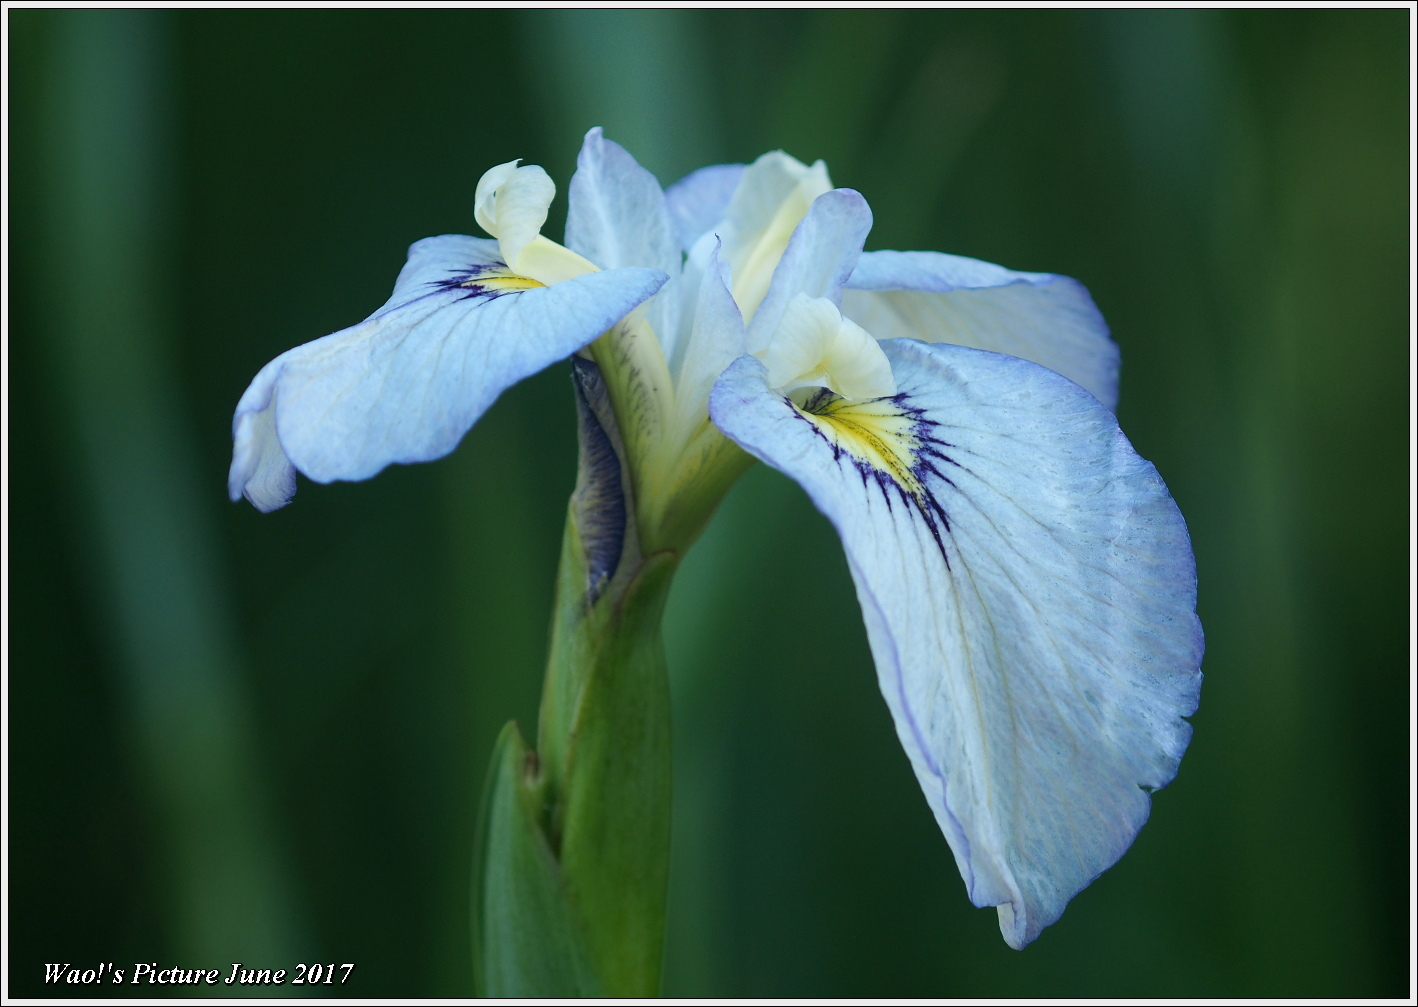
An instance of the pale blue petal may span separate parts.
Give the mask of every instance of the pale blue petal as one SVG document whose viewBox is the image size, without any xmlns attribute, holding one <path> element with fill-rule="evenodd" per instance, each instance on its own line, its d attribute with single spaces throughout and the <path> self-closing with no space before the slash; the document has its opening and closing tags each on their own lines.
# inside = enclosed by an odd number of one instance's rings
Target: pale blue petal
<svg viewBox="0 0 1418 1007">
<path fill-rule="evenodd" d="M 1117 408 L 1119 353 L 1105 322 L 1085 287 L 1074 279 L 1054 274 L 1019 272 L 976 259 L 933 252 L 876 251 L 863 254 L 848 282 L 841 304 L 844 313 L 880 339 L 902 337 L 955 344 L 1004 353 L 1040 363 L 1085 387 L 1110 409 Z"/>
<path fill-rule="evenodd" d="M 283 359 L 278 357 L 260 371 L 240 400 L 233 421 L 233 459 L 230 467 L 228 486 L 230 499 L 237 501 L 244 495 L 260 512 L 268 513 L 288 504 L 296 491 L 296 471 L 281 446 L 275 430 L 274 394 Z"/>
<path fill-rule="evenodd" d="M 602 269 L 641 267 L 654 268 L 673 276 L 678 270 L 683 255 L 658 181 L 621 146 L 603 136 L 600 127 L 588 131 L 577 160 L 577 170 L 570 182 L 566 245 Z"/>
<path fill-rule="evenodd" d="M 896 339 L 883 344 L 900 388 L 899 396 L 851 406 L 899 418 L 884 440 L 907 445 L 908 476 L 894 477 L 828 436 L 842 427 L 822 426 L 766 386 L 763 364 L 748 356 L 735 361 L 712 391 L 710 412 L 716 424 L 743 448 L 798 481 L 841 534 L 861 604 L 881 688 L 904 746 L 976 905 L 998 905 L 1001 930 L 1009 945 L 1022 948 L 1059 917 L 1069 899 L 1120 857 L 1148 816 L 1151 791 L 1172 781 L 1187 744 L 1199 693 L 1202 638 L 1195 610 L 1195 568 L 1185 524 L 1154 467 L 1134 453 L 1110 412 L 1078 386 L 1026 360 L 965 348 Z"/>
<path fill-rule="evenodd" d="M 665 195 L 669 212 L 675 224 L 681 246 L 687 253 L 703 235 L 724 221 L 729 205 L 747 166 L 743 164 L 721 164 L 701 168 L 679 180 L 667 189 Z"/>
<path fill-rule="evenodd" d="M 745 329 L 739 309 L 730 291 L 727 267 L 719 258 L 721 247 L 717 241 L 697 285 L 697 300 L 693 316 L 693 323 L 676 383 L 677 421 L 681 430 L 691 430 L 695 424 L 704 422 L 710 390 L 726 367 L 745 352 Z"/>
<path fill-rule="evenodd" d="M 366 479 L 389 464 L 425 461 L 446 455 L 504 389 L 588 344 L 661 286 L 666 275 L 651 269 L 620 269 L 594 273 L 551 286 L 506 293 L 472 285 L 500 264 L 497 242 L 452 234 L 415 243 L 388 304 L 362 323 L 287 351 L 264 368 L 239 402 L 233 424 L 235 444 L 228 488 L 234 500 L 244 493 L 265 511 L 287 502 L 294 487 L 288 465 L 319 482 Z"/>
<path fill-rule="evenodd" d="M 870 209 L 861 194 L 851 189 L 834 189 L 816 198 L 804 218 L 797 226 L 774 272 L 767 294 L 753 315 L 748 328 L 748 347 L 750 352 L 758 352 L 766 348 L 787 306 L 797 294 L 826 298 L 839 305 L 841 300 L 841 289 L 853 272 L 872 222 Z"/>
<path fill-rule="evenodd" d="M 604 138 L 599 126 L 587 132 L 570 185 L 566 232 L 567 246 L 602 269 L 642 267 L 658 270 L 675 279 L 680 273 L 682 253 L 658 180 L 617 143 Z M 647 317 L 669 358 L 679 329 L 680 299 L 669 292 L 654 299 L 647 309 Z"/>
</svg>

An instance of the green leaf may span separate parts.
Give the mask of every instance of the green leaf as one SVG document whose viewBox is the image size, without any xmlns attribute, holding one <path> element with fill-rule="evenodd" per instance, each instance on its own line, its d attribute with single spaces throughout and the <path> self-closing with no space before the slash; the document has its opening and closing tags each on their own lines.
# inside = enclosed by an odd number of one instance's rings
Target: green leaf
<svg viewBox="0 0 1418 1007">
<path fill-rule="evenodd" d="M 559 865 L 540 824 L 546 788 L 536 754 L 528 747 L 515 722 L 509 722 L 498 737 L 484 793 L 474 877 L 474 953 L 479 995 L 497 997 L 603 996 L 582 934 L 570 912 Z"/>
</svg>

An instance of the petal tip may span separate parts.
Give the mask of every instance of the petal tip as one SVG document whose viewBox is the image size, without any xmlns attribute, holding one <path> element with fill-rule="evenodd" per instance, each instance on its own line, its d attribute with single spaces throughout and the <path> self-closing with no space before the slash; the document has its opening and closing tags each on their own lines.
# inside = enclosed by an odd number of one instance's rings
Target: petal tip
<svg viewBox="0 0 1418 1007">
<path fill-rule="evenodd" d="M 1037 934 L 1029 934 L 1024 924 L 1025 916 L 1021 913 L 1016 913 L 1014 903 L 1004 902 L 997 906 L 998 923 L 1004 941 L 1012 950 L 1021 950 L 1033 941 Z"/>
<path fill-rule="evenodd" d="M 228 479 L 228 496 L 234 503 L 244 497 L 262 513 L 269 513 L 288 504 L 296 492 L 295 469 L 280 443 L 276 428 L 274 401 L 258 412 L 238 412 L 235 421 L 233 456 Z"/>
</svg>

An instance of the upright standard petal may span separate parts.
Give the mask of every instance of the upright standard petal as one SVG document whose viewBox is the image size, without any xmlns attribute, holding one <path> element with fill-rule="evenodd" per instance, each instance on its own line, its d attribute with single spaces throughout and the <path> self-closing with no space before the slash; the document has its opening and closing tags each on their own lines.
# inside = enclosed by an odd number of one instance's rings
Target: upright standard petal
<svg viewBox="0 0 1418 1007">
<path fill-rule="evenodd" d="M 840 303 L 842 287 L 853 273 L 872 222 L 872 213 L 860 193 L 849 189 L 835 189 L 817 197 L 793 232 L 780 259 L 776 260 L 765 294 L 754 311 L 739 301 L 745 317 L 750 319 L 747 336 L 749 353 L 759 353 L 766 349 L 789 304 L 800 294 L 829 300 L 835 305 Z"/>
<path fill-rule="evenodd" d="M 682 363 L 675 377 L 677 416 L 677 425 L 686 440 L 702 425 L 707 426 L 707 410 L 709 394 L 716 380 L 726 367 L 745 352 L 745 331 L 742 317 L 730 291 L 727 267 L 719 257 L 719 246 L 717 241 L 703 269 L 687 274 L 693 280 L 696 299 Z"/>
<path fill-rule="evenodd" d="M 620 145 L 604 137 L 599 127 L 588 131 L 577 161 L 577 170 L 570 183 L 566 238 L 567 246 L 603 269 L 633 266 L 655 268 L 672 275 L 679 270 L 681 251 L 659 182 Z"/>
<path fill-rule="evenodd" d="M 717 383 L 710 399 L 713 422 L 746 450 L 798 481 L 842 536 L 883 691 L 900 737 L 976 906 L 998 906 L 1001 931 L 1010 947 L 1023 947 L 1060 916 L 1068 900 L 1122 855 L 1149 814 L 1149 793 L 1171 781 L 1188 742 L 1200 687 L 1201 631 L 1195 613 L 1195 565 L 1184 523 L 1156 470 L 1134 452 L 1108 411 L 1076 385 L 1026 360 L 965 348 L 895 339 L 884 344 L 900 390 L 892 397 L 853 403 L 823 391 L 800 407 L 769 389 L 761 362 L 740 357 Z"/>
<path fill-rule="evenodd" d="M 708 166 L 694 171 L 669 187 L 665 192 L 666 203 L 677 232 L 682 249 L 688 252 L 702 236 L 708 233 L 725 219 L 729 205 L 744 175 L 746 164 L 722 164 Z"/>
<path fill-rule="evenodd" d="M 588 131 L 577 161 L 577 170 L 570 183 L 566 238 L 568 247 L 602 269 L 642 267 L 660 270 L 672 278 L 679 276 L 682 253 L 658 180 L 621 146 L 603 137 L 600 127 Z M 679 303 L 676 297 L 659 296 L 647 307 L 648 319 L 669 358 L 679 326 Z"/>
<path fill-rule="evenodd" d="M 264 368 L 239 402 L 233 425 L 235 443 L 229 487 L 233 500 L 244 494 L 265 511 L 287 502 L 294 487 L 290 465 L 318 482 L 367 479 L 389 464 L 431 460 L 448 453 L 503 389 L 582 348 L 663 285 L 666 275 L 651 269 L 622 269 L 597 272 L 551 286 L 508 272 L 495 241 L 450 235 L 422 240 L 413 246 L 388 303 L 364 322 L 285 352 Z"/>
<path fill-rule="evenodd" d="M 934 252 L 877 251 L 862 254 L 842 296 L 842 312 L 881 339 L 901 337 L 953 344 L 1004 353 L 1036 362 L 1082 385 L 1110 409 L 1117 408 L 1119 353 L 1107 326 L 1085 287 L 1073 278 L 1052 274 L 1017 272 L 980 260 Z"/>
<path fill-rule="evenodd" d="M 808 167 L 780 150 L 762 156 L 746 168 L 721 222 L 722 256 L 730 266 L 735 298 L 746 318 L 752 315 L 766 294 L 775 266 L 782 257 L 792 235 L 816 199 L 833 189 L 825 165 L 821 160 Z"/>
</svg>

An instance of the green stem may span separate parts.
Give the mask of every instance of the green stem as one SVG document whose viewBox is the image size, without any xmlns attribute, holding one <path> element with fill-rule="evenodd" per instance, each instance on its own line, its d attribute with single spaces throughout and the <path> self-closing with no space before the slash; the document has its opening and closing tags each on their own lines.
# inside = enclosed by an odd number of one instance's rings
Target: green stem
<svg viewBox="0 0 1418 1007">
<path fill-rule="evenodd" d="M 474 911 L 481 991 L 494 996 L 545 995 L 653 996 L 658 992 L 664 934 L 671 793 L 668 679 L 660 623 L 678 555 L 664 550 L 641 556 L 623 450 L 595 365 L 577 361 L 577 388 L 580 413 L 581 475 L 568 511 L 536 750 L 528 750 L 513 726 L 499 742 L 485 797 Z"/>
<path fill-rule="evenodd" d="M 592 628 L 591 647 L 572 646 L 563 656 L 553 652 L 553 664 L 563 657 L 564 666 L 548 668 L 549 688 L 560 675 L 584 681 L 565 745 L 560 782 L 553 775 L 551 835 L 560 839 L 560 858 L 568 894 L 585 931 L 592 958 L 608 996 L 654 996 L 658 991 L 662 952 L 669 849 L 671 777 L 668 680 L 660 623 L 677 558 L 660 552 L 642 562 L 622 595 L 604 600 L 607 610 L 604 625 Z"/>
</svg>

